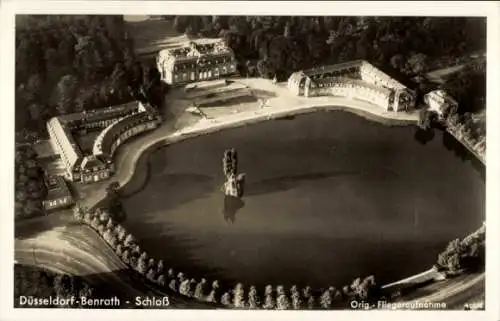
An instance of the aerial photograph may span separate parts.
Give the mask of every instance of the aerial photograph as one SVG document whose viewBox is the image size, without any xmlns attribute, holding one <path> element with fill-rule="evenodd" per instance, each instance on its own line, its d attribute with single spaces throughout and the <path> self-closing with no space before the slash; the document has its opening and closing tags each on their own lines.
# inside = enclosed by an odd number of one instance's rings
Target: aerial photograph
<svg viewBox="0 0 500 321">
<path fill-rule="evenodd" d="M 15 19 L 15 64 L 14 255 L 14 308 L 123 309 L 363 310 L 485 310 L 486 148 L 486 17 L 414 16 L 69 15 L 16 14 Z"/>
</svg>

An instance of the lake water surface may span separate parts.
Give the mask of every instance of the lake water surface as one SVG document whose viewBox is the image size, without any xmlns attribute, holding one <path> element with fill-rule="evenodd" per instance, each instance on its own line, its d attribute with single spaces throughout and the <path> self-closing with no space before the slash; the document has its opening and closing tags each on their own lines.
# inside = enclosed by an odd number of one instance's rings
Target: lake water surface
<svg viewBox="0 0 500 321">
<path fill-rule="evenodd" d="M 124 224 L 138 238 L 150 255 L 164 259 L 167 266 L 194 276 L 259 285 L 271 284 L 324 286 L 328 285 L 341 286 L 348 283 L 355 277 L 373 274 L 380 283 L 387 283 L 430 268 L 440 252 L 451 239 L 464 236 L 479 227 L 484 219 L 485 201 L 485 183 L 479 172 L 468 162 L 463 161 L 442 145 L 442 132 L 436 132 L 433 140 L 424 145 L 414 139 L 415 127 L 389 127 L 346 112 L 336 111 L 302 115 L 290 120 L 275 120 L 219 132 L 158 149 L 149 155 L 149 177 L 143 188 L 125 200 L 127 220 Z M 245 194 L 240 203 L 225 199 L 220 189 L 223 182 L 221 158 L 226 148 L 235 148 L 239 156 L 239 169 L 246 174 Z"/>
</svg>

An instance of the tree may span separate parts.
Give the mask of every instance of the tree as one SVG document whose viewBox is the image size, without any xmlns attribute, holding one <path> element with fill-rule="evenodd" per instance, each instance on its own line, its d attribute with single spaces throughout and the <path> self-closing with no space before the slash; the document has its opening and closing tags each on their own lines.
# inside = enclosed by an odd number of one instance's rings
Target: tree
<svg viewBox="0 0 500 321">
<path fill-rule="evenodd" d="M 130 234 L 128 234 L 125 239 L 124 244 L 126 246 L 130 245 L 131 243 L 135 241 L 134 237 Z"/>
<path fill-rule="evenodd" d="M 156 274 L 154 269 L 152 268 L 150 268 L 147 273 L 145 277 L 151 281 L 155 281 Z"/>
<path fill-rule="evenodd" d="M 321 308 L 325 309 L 329 309 L 331 308 L 332 300 L 332 293 L 330 288 L 323 292 L 320 298 L 320 304 Z"/>
<path fill-rule="evenodd" d="M 248 297 L 248 306 L 252 309 L 257 309 L 260 305 L 260 300 L 255 286 L 253 285 L 251 285 L 249 290 Z"/>
<path fill-rule="evenodd" d="M 205 289 L 206 281 L 203 277 L 200 282 L 196 285 L 194 293 L 194 295 L 193 295 L 196 299 L 201 300 L 204 298 L 204 293 Z"/>
<path fill-rule="evenodd" d="M 156 271 L 157 274 L 162 274 L 164 271 L 164 264 L 162 259 L 160 259 L 157 264 Z"/>
<path fill-rule="evenodd" d="M 128 84 L 127 71 L 125 65 L 121 62 L 117 62 L 114 66 L 114 67 L 113 71 L 110 77 L 110 86 L 115 93 L 120 96 L 120 99 L 123 99 L 126 94 L 125 88 L 126 88 Z"/>
<path fill-rule="evenodd" d="M 315 307 L 315 299 L 312 292 L 311 288 L 308 286 L 306 286 L 303 290 L 303 295 L 304 299 L 307 303 L 307 308 L 310 309 L 314 309 Z"/>
<path fill-rule="evenodd" d="M 106 222 L 106 228 L 109 229 L 110 229 L 110 233 L 113 234 L 114 234 L 114 222 L 112 218 L 110 217 L 109 216 Z"/>
<path fill-rule="evenodd" d="M 161 275 L 159 275 L 157 279 L 157 283 L 162 286 L 166 285 L 165 284 L 165 277 L 162 273 Z"/>
<path fill-rule="evenodd" d="M 276 308 L 279 310 L 284 310 L 289 309 L 290 305 L 290 303 L 285 293 L 284 288 L 281 284 L 277 287 L 276 294 L 277 292 Z"/>
<path fill-rule="evenodd" d="M 36 101 L 40 100 L 41 96 L 42 93 L 41 93 L 43 82 L 42 76 L 39 74 L 34 74 L 29 77 L 29 78 L 25 88 L 24 92 L 26 96 L 25 99 L 28 101 Z"/>
<path fill-rule="evenodd" d="M 231 297 L 230 293 L 226 292 L 222 295 L 221 300 L 221 304 L 228 306 L 231 305 Z"/>
<path fill-rule="evenodd" d="M 106 230 L 105 225 L 101 222 L 99 222 L 98 225 L 97 229 L 98 233 L 102 236 L 104 236 L 104 234 Z"/>
<path fill-rule="evenodd" d="M 111 230 L 106 228 L 105 226 L 101 225 L 103 228 L 104 229 L 104 233 L 102 235 L 104 240 L 109 244 L 111 234 Z"/>
<path fill-rule="evenodd" d="M 460 270 L 461 268 L 461 258 L 459 253 L 453 253 L 448 257 L 447 264 L 447 269 L 451 272 L 456 272 Z"/>
<path fill-rule="evenodd" d="M 115 230 L 115 232 L 119 241 L 125 243 L 125 239 L 127 235 L 126 231 L 121 225 L 117 224 Z"/>
<path fill-rule="evenodd" d="M 92 219 L 91 224 L 90 224 L 93 229 L 97 231 L 98 231 L 100 224 L 99 218 L 96 216 L 95 215 Z"/>
<path fill-rule="evenodd" d="M 72 104 L 76 94 L 78 83 L 77 78 L 73 75 L 65 75 L 60 79 L 54 92 L 53 101 L 59 114 L 66 114 L 72 112 L 73 110 Z"/>
<path fill-rule="evenodd" d="M 362 300 L 369 302 L 373 302 L 379 299 L 379 292 L 380 290 L 378 285 L 376 284 L 374 276 L 368 276 L 361 282 L 356 290 L 358 297 Z"/>
<path fill-rule="evenodd" d="M 116 248 L 116 252 L 117 256 L 121 257 L 123 254 L 124 248 L 122 244 L 117 244 Z"/>
<path fill-rule="evenodd" d="M 217 301 L 217 294 L 219 290 L 220 286 L 218 280 L 214 280 L 212 284 L 212 288 L 209 294 L 206 298 L 206 301 L 209 302 L 216 303 Z"/>
<path fill-rule="evenodd" d="M 24 206 L 23 210 L 25 217 L 30 217 L 41 216 L 43 212 L 42 206 L 40 201 L 32 200 L 27 200 Z"/>
<path fill-rule="evenodd" d="M 146 275 L 147 269 L 147 265 L 146 260 L 142 254 L 141 257 L 138 259 L 136 269 L 140 274 L 145 275 Z"/>
<path fill-rule="evenodd" d="M 169 287 L 172 291 L 177 292 L 177 280 L 174 278 L 173 280 L 172 278 L 169 284 Z"/>
<path fill-rule="evenodd" d="M 233 300 L 233 304 L 235 308 L 243 308 L 245 307 L 244 292 L 244 288 L 242 283 L 237 283 L 233 292 L 234 294 Z"/>
<path fill-rule="evenodd" d="M 300 292 L 296 291 L 292 291 L 294 292 L 291 292 L 292 305 L 293 309 L 297 310 L 301 310 L 303 308 L 303 304 Z"/>
<path fill-rule="evenodd" d="M 404 58 L 401 54 L 397 54 L 393 56 L 392 57 L 390 61 L 392 67 L 397 70 L 402 71 L 406 68 L 405 67 L 406 63 Z"/>
<path fill-rule="evenodd" d="M 191 281 L 189 278 L 185 278 L 185 279 L 181 281 L 179 288 L 179 292 L 181 295 L 190 296 L 191 296 L 190 285 L 191 285 Z"/>
<path fill-rule="evenodd" d="M 265 58 L 260 60 L 259 60 L 257 64 L 257 69 L 261 77 L 269 79 L 270 78 L 275 74 L 275 70 L 274 69 L 271 65 L 269 60 Z"/>
<path fill-rule="evenodd" d="M 104 223 L 102 224 L 107 224 L 107 223 L 111 218 L 107 209 L 103 209 L 100 211 L 99 218 L 100 222 Z"/>
<path fill-rule="evenodd" d="M 205 299 L 205 301 L 213 303 L 216 303 L 217 302 L 216 295 L 214 290 L 211 290 L 210 292 Z"/>
<path fill-rule="evenodd" d="M 262 307 L 264 309 L 273 309 L 276 307 L 275 302 L 273 295 L 273 289 L 271 285 L 267 285 L 265 289 L 265 298 L 264 303 Z"/>
<path fill-rule="evenodd" d="M 237 156 L 237 152 L 233 149 L 228 149 L 224 151 L 223 162 L 223 171 L 225 176 L 228 177 L 232 175 L 236 175 L 237 171 L 238 161 Z"/>
<path fill-rule="evenodd" d="M 419 75 L 427 71 L 428 68 L 427 65 L 428 56 L 422 53 L 421 53 L 417 53 L 419 54 L 412 54 L 408 60 L 409 69 L 411 73 L 415 75 Z"/>
<path fill-rule="evenodd" d="M 91 224 L 93 217 L 91 213 L 90 212 L 86 212 L 84 216 L 84 222 L 89 225 Z"/>
</svg>

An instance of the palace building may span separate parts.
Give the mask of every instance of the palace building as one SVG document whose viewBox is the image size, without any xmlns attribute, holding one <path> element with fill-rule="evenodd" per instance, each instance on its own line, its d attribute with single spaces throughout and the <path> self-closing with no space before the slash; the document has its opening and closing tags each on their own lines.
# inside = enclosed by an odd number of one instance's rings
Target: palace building
<svg viewBox="0 0 500 321">
<path fill-rule="evenodd" d="M 325 66 L 297 72 L 293 73 L 288 80 L 288 89 L 296 95 L 308 97 L 331 95 L 363 100 L 377 105 L 389 111 L 407 111 L 414 108 L 416 98 L 415 92 L 397 80 L 383 72 L 369 63 L 363 60 L 357 60 L 329 66 Z"/>
<path fill-rule="evenodd" d="M 157 112 L 152 107 L 145 105 L 138 101 L 96 110 L 64 115 L 50 119 L 47 123 L 47 128 L 53 149 L 60 157 L 65 169 L 64 177 L 70 181 L 81 183 L 90 183 L 107 179 L 114 173 L 113 151 L 103 148 L 103 141 L 111 141 L 110 146 L 114 144 L 118 145 L 131 135 L 135 135 L 148 129 L 156 128 L 161 121 Z M 75 135 L 84 135 L 93 131 L 100 131 L 90 153 L 84 153 L 75 140 Z M 130 119 L 136 120 L 124 127 L 129 131 L 125 133 L 114 129 L 128 123 Z"/>
<path fill-rule="evenodd" d="M 443 90 L 439 90 L 435 90 L 428 93 L 424 96 L 424 101 L 428 106 L 430 111 L 434 111 L 438 116 L 441 119 L 445 118 L 452 110 L 458 110 L 458 103 L 453 97 Z"/>
<path fill-rule="evenodd" d="M 74 204 L 74 200 L 67 184 L 63 177 L 59 176 L 48 176 L 44 179 L 47 190 L 47 197 L 42 203 L 44 209 L 47 213 L 53 211 L 71 206 Z"/>
<path fill-rule="evenodd" d="M 158 54 L 156 61 L 158 69 L 161 75 L 161 79 L 168 84 L 173 85 L 188 84 L 186 83 L 215 79 L 237 73 L 234 53 L 221 38 L 219 40 L 210 42 L 194 41 L 188 42 L 185 46 L 178 48 L 161 50 Z"/>
</svg>

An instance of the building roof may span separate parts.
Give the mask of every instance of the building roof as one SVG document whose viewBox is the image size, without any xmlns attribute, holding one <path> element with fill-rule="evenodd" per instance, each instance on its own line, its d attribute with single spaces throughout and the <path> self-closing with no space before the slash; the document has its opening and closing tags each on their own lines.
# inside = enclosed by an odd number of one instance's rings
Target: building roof
<svg viewBox="0 0 500 321">
<path fill-rule="evenodd" d="M 91 168 L 104 165 L 102 161 L 95 155 L 88 155 L 84 157 L 81 164 L 81 169 L 83 170 L 87 169 L 91 169 Z"/>
<path fill-rule="evenodd" d="M 56 175 L 54 176 L 46 176 L 45 179 L 45 184 L 47 187 L 47 200 L 54 199 L 67 196 L 71 196 L 71 193 L 66 182 L 62 176 Z"/>
<path fill-rule="evenodd" d="M 110 156 L 111 152 L 111 147 L 115 139 L 115 135 L 123 132 L 129 126 L 135 122 L 140 122 L 147 119 L 153 115 L 147 112 L 141 112 L 120 119 L 115 122 L 109 126 L 99 135 L 94 144 L 93 151 L 94 155 L 105 155 Z"/>
<path fill-rule="evenodd" d="M 365 61 L 361 60 L 353 60 L 355 61 L 350 61 L 342 63 L 331 65 L 318 67 L 305 70 L 303 72 L 306 76 L 310 77 L 315 75 L 347 69 L 355 67 L 358 68 L 362 66 Z"/>
<path fill-rule="evenodd" d="M 161 50 L 158 54 L 157 61 L 162 64 L 174 65 L 188 63 L 197 63 L 201 60 L 212 60 L 218 57 L 233 57 L 234 54 L 231 48 L 221 39 L 210 39 L 210 42 L 199 40 L 186 42 L 183 47 L 177 48 L 169 48 Z"/>
<path fill-rule="evenodd" d="M 372 90 L 377 91 L 383 94 L 389 95 L 391 91 L 389 89 L 379 86 L 373 84 L 359 79 L 355 79 L 344 77 L 327 77 L 323 78 L 315 79 L 313 82 L 318 85 L 320 84 L 336 82 L 336 83 L 351 84 L 355 85 L 356 86 L 367 88 Z"/>
<path fill-rule="evenodd" d="M 414 90 L 418 87 L 418 83 L 415 80 L 399 71 L 398 69 L 394 68 L 389 64 L 385 64 L 383 70 L 379 68 L 374 66 L 379 72 L 384 74 L 388 77 L 392 79 L 396 82 L 402 87 L 400 88 L 405 88 L 410 90 Z"/>
<path fill-rule="evenodd" d="M 449 103 L 454 104 L 458 104 L 458 102 L 447 92 L 441 89 L 436 89 L 438 90 L 434 90 L 426 94 L 427 97 L 427 95 L 431 96 L 435 96 L 441 98 Z"/>
<path fill-rule="evenodd" d="M 123 104 L 119 105 L 111 106 L 104 108 L 86 111 L 79 113 L 73 113 L 60 116 L 58 118 L 63 122 L 70 124 L 76 121 L 88 121 L 88 122 L 101 120 L 105 120 L 118 117 L 127 113 L 137 110 L 140 106 L 140 101 L 133 101 Z"/>
<path fill-rule="evenodd" d="M 375 73 L 380 77 L 386 80 L 392 89 L 408 89 L 413 90 L 415 87 L 415 83 L 399 72 L 390 68 L 385 68 L 387 73 L 381 70 L 365 60 L 355 60 L 327 66 L 317 67 L 294 73 L 289 77 L 300 79 L 304 75 L 308 77 L 312 77 L 326 73 L 345 70 L 353 68 L 359 68 L 357 70 L 368 69 Z"/>
<path fill-rule="evenodd" d="M 295 82 L 296 82 L 308 76 L 302 71 L 298 71 L 293 73 L 292 73 L 289 78 L 289 82 L 291 80 Z"/>
<path fill-rule="evenodd" d="M 48 126 L 50 126 L 57 137 L 59 141 L 62 152 L 69 163 L 69 165 L 72 169 L 78 160 L 82 155 L 81 150 L 72 136 L 70 130 L 66 124 L 60 121 L 59 117 L 53 117 L 48 122 Z"/>
<path fill-rule="evenodd" d="M 72 170 L 82 159 L 82 152 L 72 135 L 71 130 L 77 122 L 89 122 L 112 119 L 122 117 L 135 112 L 140 111 L 145 109 L 144 105 L 138 101 L 133 101 L 131 102 L 96 110 L 79 113 L 68 114 L 50 119 L 47 124 L 51 127 L 58 139 L 65 157 L 69 161 L 69 166 Z M 82 168 L 85 166 L 82 163 Z"/>
</svg>

